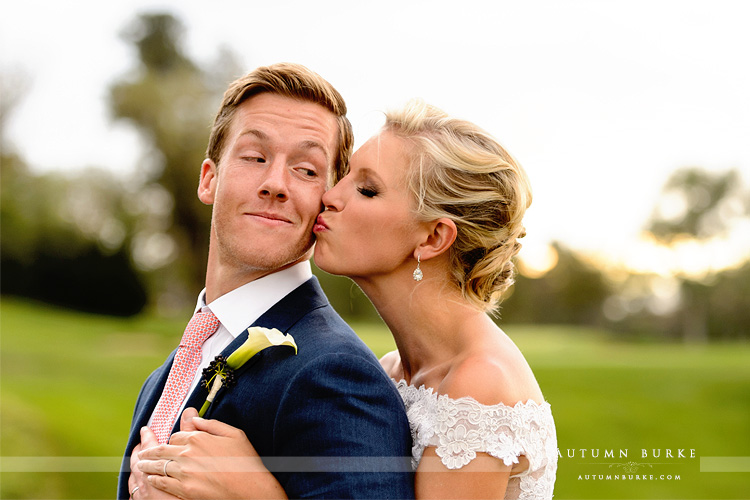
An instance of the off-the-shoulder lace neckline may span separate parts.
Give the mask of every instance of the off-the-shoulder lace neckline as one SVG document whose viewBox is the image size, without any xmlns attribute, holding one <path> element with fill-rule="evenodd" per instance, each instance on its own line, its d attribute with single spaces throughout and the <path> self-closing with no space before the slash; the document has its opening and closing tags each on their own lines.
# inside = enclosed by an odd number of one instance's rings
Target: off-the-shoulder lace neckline
<svg viewBox="0 0 750 500">
<path fill-rule="evenodd" d="M 470 396 L 464 396 L 457 398 L 453 398 L 445 394 L 438 394 L 433 387 L 427 387 L 423 384 L 418 387 L 409 383 L 404 379 L 397 380 L 392 377 L 390 377 L 398 389 L 408 389 L 441 400 L 447 400 L 455 402 L 468 402 L 488 408 L 506 408 L 517 409 L 530 407 L 539 409 L 542 408 L 549 408 L 550 404 L 546 400 L 540 403 L 536 402 L 535 400 L 529 399 L 525 402 L 519 401 L 512 406 L 503 403 L 499 403 L 491 405 L 487 405 L 480 403 L 474 398 Z"/>
</svg>

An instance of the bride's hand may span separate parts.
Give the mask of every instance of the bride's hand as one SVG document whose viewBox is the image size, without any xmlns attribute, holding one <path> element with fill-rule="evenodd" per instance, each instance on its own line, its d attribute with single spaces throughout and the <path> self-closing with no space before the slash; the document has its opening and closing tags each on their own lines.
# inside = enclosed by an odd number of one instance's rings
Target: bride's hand
<svg viewBox="0 0 750 500">
<path fill-rule="evenodd" d="M 188 408 L 182 414 L 180 431 L 172 436 L 168 445 L 160 445 L 140 452 L 140 460 L 137 464 L 138 469 L 148 475 L 148 482 L 155 488 L 187 500 L 214 498 L 267 498 L 287 498 L 284 490 L 272 474 L 266 469 L 257 453 L 243 431 L 218 421 L 199 418 L 196 409 Z"/>
<path fill-rule="evenodd" d="M 130 460 L 131 473 L 128 482 L 128 490 L 130 493 L 130 499 L 135 500 L 146 500 L 167 499 L 178 500 L 173 496 L 150 485 L 145 474 L 136 467 L 139 460 L 139 455 L 143 450 L 154 446 L 158 446 L 158 442 L 155 435 L 149 430 L 146 431 L 142 430 L 141 435 L 142 439 L 132 452 Z"/>
</svg>

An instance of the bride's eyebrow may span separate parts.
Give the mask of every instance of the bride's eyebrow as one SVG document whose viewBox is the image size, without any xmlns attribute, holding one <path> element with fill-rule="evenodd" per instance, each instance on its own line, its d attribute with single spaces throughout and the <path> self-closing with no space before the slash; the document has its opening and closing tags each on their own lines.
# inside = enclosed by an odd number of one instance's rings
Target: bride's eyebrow
<svg viewBox="0 0 750 500">
<path fill-rule="evenodd" d="M 357 174 L 359 178 L 368 178 L 380 181 L 382 182 L 380 175 L 374 170 L 368 167 L 363 167 L 358 170 Z"/>
</svg>

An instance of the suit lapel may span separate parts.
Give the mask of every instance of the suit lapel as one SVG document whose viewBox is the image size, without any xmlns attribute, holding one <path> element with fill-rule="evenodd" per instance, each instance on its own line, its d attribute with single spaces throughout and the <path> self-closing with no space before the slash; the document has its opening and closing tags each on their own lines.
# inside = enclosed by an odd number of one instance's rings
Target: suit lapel
<svg viewBox="0 0 750 500">
<path fill-rule="evenodd" d="M 312 278 L 293 291 L 272 307 L 262 315 L 250 326 L 259 326 L 267 328 L 276 328 L 285 333 L 297 322 L 305 315 L 313 309 L 327 305 L 328 301 L 319 285 L 317 278 L 313 276 Z"/>
<path fill-rule="evenodd" d="M 163 391 L 171 367 L 176 353 L 176 349 L 170 355 L 162 366 L 148 378 L 139 397 L 131 426 L 131 430 L 127 447 L 126 461 L 131 450 L 140 442 L 140 436 L 139 432 L 142 427 L 146 426 L 150 417 L 154 410 Z"/>
<path fill-rule="evenodd" d="M 259 326 L 266 328 L 275 328 L 285 333 L 306 314 L 316 308 L 327 305 L 328 301 L 319 284 L 318 279 L 314 276 L 291 292 L 258 318 L 253 324 L 248 327 Z M 189 397 L 185 407 L 201 408 L 208 395 L 208 390 L 200 383 Z M 248 336 L 246 329 L 222 351 L 221 355 L 227 357 L 244 343 Z M 240 368 L 244 372 L 260 360 L 264 352 L 259 352 Z M 179 418 L 173 430 L 179 430 Z M 160 394 L 157 394 L 157 401 Z"/>
<path fill-rule="evenodd" d="M 176 354 L 177 350 L 176 348 L 170 355 L 157 373 L 153 377 L 150 384 L 145 387 L 141 397 L 143 402 L 140 406 L 139 410 L 135 416 L 134 421 L 138 423 L 138 428 L 145 426 L 154 410 L 160 398 L 164 388 Z"/>
</svg>

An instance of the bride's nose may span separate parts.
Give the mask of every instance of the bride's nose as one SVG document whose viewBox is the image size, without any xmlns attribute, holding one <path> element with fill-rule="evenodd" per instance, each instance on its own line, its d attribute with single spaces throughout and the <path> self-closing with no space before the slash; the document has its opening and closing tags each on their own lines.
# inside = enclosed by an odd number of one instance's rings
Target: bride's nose
<svg viewBox="0 0 750 500">
<path fill-rule="evenodd" d="M 339 211 L 343 205 L 342 200 L 340 194 L 342 186 L 343 180 L 324 193 L 322 197 L 322 203 L 325 209 L 329 211 Z"/>
</svg>

